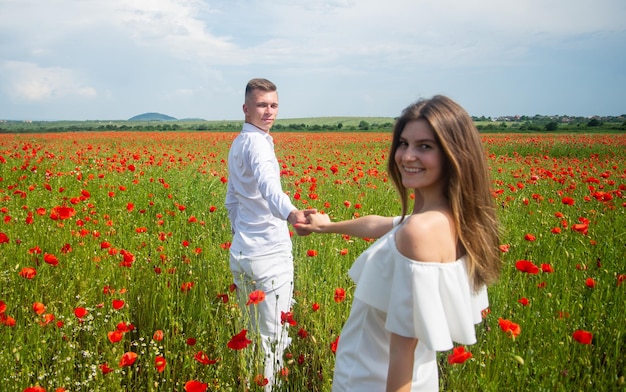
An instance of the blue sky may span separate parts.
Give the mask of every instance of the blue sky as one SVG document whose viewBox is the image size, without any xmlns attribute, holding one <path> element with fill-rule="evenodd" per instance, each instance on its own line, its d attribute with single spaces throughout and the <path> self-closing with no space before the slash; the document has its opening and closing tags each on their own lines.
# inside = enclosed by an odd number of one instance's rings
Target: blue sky
<svg viewBox="0 0 626 392">
<path fill-rule="evenodd" d="M 526 115 L 626 115 L 626 0 L 279 0 L 0 0 L 0 120 L 123 120 L 144 112 L 158 112 L 178 118 L 203 118 L 209 120 L 242 120 L 243 89 L 251 77 L 266 77 L 278 85 L 280 101 L 279 118 L 331 116 L 397 116 L 404 107 L 420 98 L 440 94 L 451 96 L 475 116 Z"/>
</svg>

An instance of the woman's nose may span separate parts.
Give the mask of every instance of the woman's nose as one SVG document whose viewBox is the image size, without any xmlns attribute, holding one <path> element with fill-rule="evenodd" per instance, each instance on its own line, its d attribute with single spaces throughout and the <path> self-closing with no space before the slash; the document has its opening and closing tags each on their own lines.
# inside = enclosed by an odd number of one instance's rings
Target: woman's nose
<svg viewBox="0 0 626 392">
<path fill-rule="evenodd" d="M 404 151 L 403 158 L 403 159 L 408 160 L 415 160 L 417 156 L 416 152 L 412 148 L 408 148 Z"/>
</svg>

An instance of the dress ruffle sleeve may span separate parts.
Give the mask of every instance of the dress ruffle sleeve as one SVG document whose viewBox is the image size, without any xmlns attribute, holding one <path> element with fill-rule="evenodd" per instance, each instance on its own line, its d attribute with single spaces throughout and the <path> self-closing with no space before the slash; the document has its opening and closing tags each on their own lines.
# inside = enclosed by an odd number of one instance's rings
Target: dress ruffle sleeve
<svg viewBox="0 0 626 392">
<path fill-rule="evenodd" d="M 357 259 L 350 270 L 349 274 L 356 284 L 355 297 L 369 305 L 386 313 L 387 317 L 385 326 L 388 331 L 402 336 L 416 338 L 433 351 L 445 351 L 453 348 L 453 342 L 464 344 L 472 344 L 476 342 L 474 325 L 482 320 L 481 311 L 489 306 L 485 285 L 477 292 L 473 292 L 470 285 L 464 257 L 452 263 L 437 263 L 413 261 L 400 254 L 395 245 L 394 235 L 396 227 L 373 244 Z"/>
</svg>

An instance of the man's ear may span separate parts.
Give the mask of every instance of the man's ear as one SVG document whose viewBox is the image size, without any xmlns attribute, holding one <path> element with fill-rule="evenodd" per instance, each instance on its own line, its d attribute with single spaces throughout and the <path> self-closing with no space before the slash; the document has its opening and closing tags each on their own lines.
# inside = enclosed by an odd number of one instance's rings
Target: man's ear
<svg viewBox="0 0 626 392">
<path fill-rule="evenodd" d="M 242 105 L 242 109 L 245 115 L 246 114 L 247 116 L 248 112 L 248 109 L 246 104 L 245 103 Z"/>
</svg>

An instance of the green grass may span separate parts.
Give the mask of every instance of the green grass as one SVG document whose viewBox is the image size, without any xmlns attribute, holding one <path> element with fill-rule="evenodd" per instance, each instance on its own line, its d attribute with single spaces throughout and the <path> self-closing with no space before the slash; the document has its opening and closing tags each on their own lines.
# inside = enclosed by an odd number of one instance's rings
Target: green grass
<svg viewBox="0 0 626 392">
<path fill-rule="evenodd" d="M 254 381 L 262 365 L 251 346 L 241 351 L 230 350 L 226 343 L 246 325 L 229 289 L 232 279 L 228 267 L 229 223 L 224 205 L 227 150 L 235 133 L 167 133 L 116 132 L 108 133 L 5 135 L 0 142 L 0 230 L 9 240 L 0 244 L 0 300 L 7 306 L 3 314 L 15 320 L 15 326 L 0 325 L 0 378 L 4 391 L 22 391 L 37 384 L 49 391 L 62 387 L 69 391 L 183 391 L 186 381 L 199 380 L 213 390 L 232 391 L 261 390 Z M 490 312 L 477 328 L 478 343 L 465 348 L 474 356 L 462 365 L 447 364 L 447 352 L 439 354 L 442 391 L 624 391 L 626 283 L 619 284 L 626 271 L 625 139 L 624 135 L 587 135 L 491 134 L 484 137 L 502 229 L 502 243 L 509 245 L 500 281 L 489 289 Z M 300 208 L 315 207 L 340 220 L 368 214 L 399 215 L 397 196 L 385 173 L 389 133 L 287 133 L 274 134 L 284 187 Z M 346 274 L 354 258 L 371 244 L 366 240 L 335 235 L 293 236 L 296 273 L 294 319 L 286 374 L 281 391 L 330 391 L 334 359 L 331 348 L 348 314 L 354 286 Z M 514 267 L 522 259 L 553 266 L 554 273 L 523 274 Z M 72 206 L 77 213 L 67 220 L 51 220 L 50 211 L 60 205 Z M 521 334 L 513 339 L 499 328 L 498 317 L 520 324 Z M 121 323 L 134 327 L 114 344 L 107 337 Z M 571 336 L 579 329 L 593 332 L 592 344 L 582 345 Z M 139 354 L 132 367 L 118 366 L 125 351 Z M 25 279 L 18 274 L 25 266 L 37 269 L 34 279 Z M 333 294 L 338 287 L 346 289 L 346 301 L 336 304 Z M 161 355 L 168 361 L 162 374 L 156 370 L 154 360 Z M 201 351 L 217 363 L 205 365 L 193 358 Z M 589 222 L 586 235 L 571 228 L 582 219 Z M 124 251 L 135 256 L 131 266 L 121 266 Z M 89 312 L 81 321 L 73 314 L 76 307 L 85 307 Z M 58 257 L 57 267 L 43 261 L 45 252 Z M 42 302 L 46 308 L 42 316 L 33 312 L 33 302 Z M 111 307 L 114 298 L 126 301 L 119 311 Z M 44 314 L 54 315 L 54 320 L 43 326 Z M 156 330 L 163 330 L 164 340 L 153 339 Z M 100 368 L 105 363 L 113 370 L 106 375 Z M 564 196 L 575 200 L 573 206 L 562 202 Z M 595 288 L 587 287 L 587 278 L 595 279 Z M 306 256 L 308 249 L 318 251 L 315 257 Z M 530 302 L 525 306 L 517 301 L 523 297 Z"/>
</svg>

